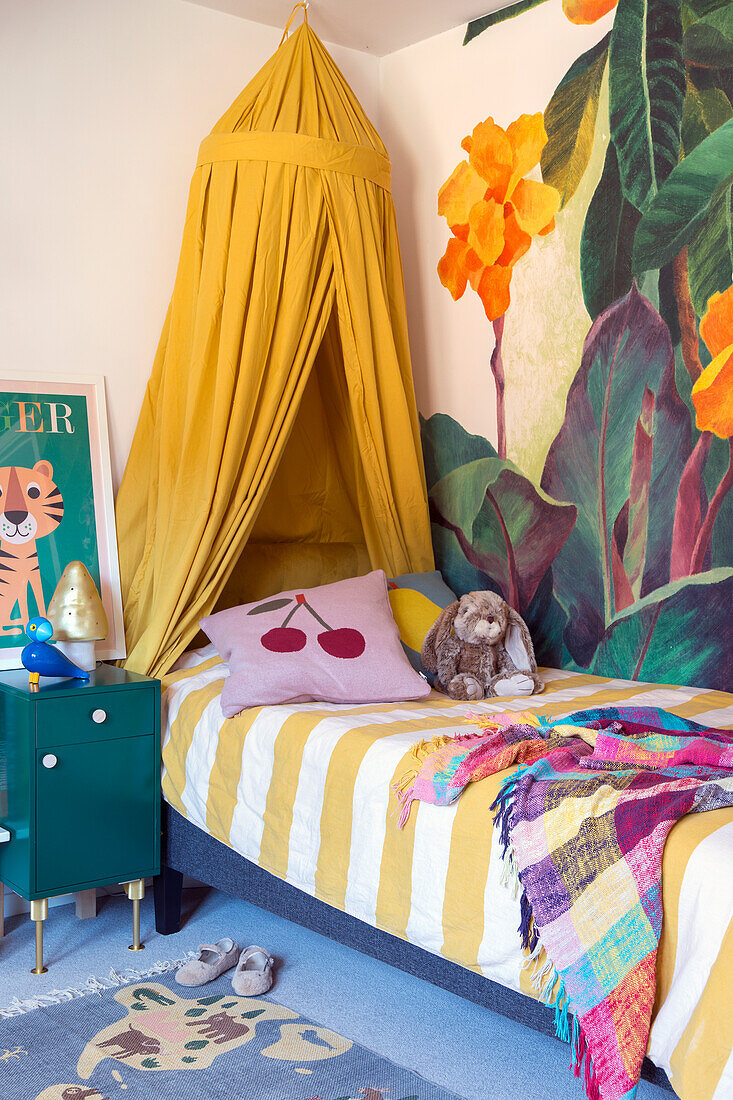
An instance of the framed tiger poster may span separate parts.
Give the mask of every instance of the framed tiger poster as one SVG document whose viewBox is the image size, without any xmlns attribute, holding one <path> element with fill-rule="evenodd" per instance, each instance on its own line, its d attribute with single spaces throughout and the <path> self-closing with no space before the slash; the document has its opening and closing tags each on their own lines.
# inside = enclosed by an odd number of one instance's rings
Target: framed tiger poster
<svg viewBox="0 0 733 1100">
<path fill-rule="evenodd" d="M 25 625 L 30 617 L 45 614 L 65 567 L 72 561 L 81 561 L 89 571 L 100 594 L 109 625 L 109 637 L 96 643 L 97 660 L 125 657 L 124 633 L 105 398 L 104 378 L 17 375 L 7 371 L 0 374 L 0 669 L 21 668 L 20 653 L 26 642 Z"/>
</svg>

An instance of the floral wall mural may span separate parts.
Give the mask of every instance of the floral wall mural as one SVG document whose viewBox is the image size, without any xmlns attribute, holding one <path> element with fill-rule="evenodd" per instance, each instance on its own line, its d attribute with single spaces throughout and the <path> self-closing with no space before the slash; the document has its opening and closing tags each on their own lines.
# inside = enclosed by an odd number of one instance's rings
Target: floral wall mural
<svg viewBox="0 0 733 1100">
<path fill-rule="evenodd" d="M 438 275 L 456 300 L 462 296 L 469 282 L 482 301 L 488 319 L 493 325 L 495 341 L 490 363 L 496 386 L 498 452 L 501 459 L 506 457 L 505 377 L 501 351 L 505 316 L 510 303 L 510 286 L 514 265 L 529 250 L 534 234 L 545 235 L 555 228 L 554 216 L 560 204 L 560 194 L 553 186 L 522 177 L 538 164 L 547 139 L 541 113 L 533 116 L 522 115 L 505 130 L 490 118 L 478 124 L 462 143 L 470 159 L 461 161 L 438 193 L 438 212 L 447 219 L 452 235 L 438 267 Z"/>
<path fill-rule="evenodd" d="M 733 652 L 730 624 L 733 601 L 733 216 L 733 4 L 719 0 L 563 0 L 564 15 L 574 24 L 591 24 L 616 8 L 611 31 L 574 61 L 547 102 L 502 128 L 486 108 L 466 121 L 465 156 L 438 191 L 438 210 L 450 229 L 437 277 L 456 300 L 470 287 L 480 298 L 495 339 L 486 380 L 496 388 L 496 446 L 441 412 L 422 420 L 423 441 L 437 564 L 457 591 L 486 586 L 500 592 L 528 620 L 540 662 L 605 675 L 733 689 Z M 576 260 L 588 323 L 559 430 L 549 441 L 541 477 L 528 476 L 507 457 L 505 322 L 512 312 L 511 282 L 536 238 L 564 232 L 557 216 L 579 191 L 601 127 L 609 134 L 600 180 L 584 209 Z M 473 38 L 547 0 L 527 0 L 469 24 L 465 42 Z M 536 286 L 531 309 L 543 310 L 542 286 Z"/>
</svg>

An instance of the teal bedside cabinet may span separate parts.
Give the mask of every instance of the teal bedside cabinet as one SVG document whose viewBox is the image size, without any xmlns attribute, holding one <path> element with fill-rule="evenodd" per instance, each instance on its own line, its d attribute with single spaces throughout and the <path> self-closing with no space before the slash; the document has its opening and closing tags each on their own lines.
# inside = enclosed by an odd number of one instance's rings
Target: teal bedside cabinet
<svg viewBox="0 0 733 1100">
<path fill-rule="evenodd" d="M 89 681 L 43 677 L 37 687 L 29 685 L 26 670 L 0 671 L 0 882 L 31 902 L 31 917 L 36 923 L 36 973 L 43 973 L 43 921 L 48 914 L 48 897 L 123 882 L 133 903 L 133 949 L 140 949 L 139 904 L 144 892 L 144 878 L 160 874 L 160 682 L 104 663 L 91 673 Z"/>
</svg>

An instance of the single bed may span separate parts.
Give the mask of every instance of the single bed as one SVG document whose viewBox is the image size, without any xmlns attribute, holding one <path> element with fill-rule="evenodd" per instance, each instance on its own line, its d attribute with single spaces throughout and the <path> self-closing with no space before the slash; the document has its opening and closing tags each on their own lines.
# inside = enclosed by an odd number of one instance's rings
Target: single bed
<svg viewBox="0 0 733 1100">
<path fill-rule="evenodd" d="M 218 699 L 228 668 L 210 645 L 188 654 L 163 684 L 163 791 L 165 802 L 164 873 L 156 886 L 156 925 L 164 933 L 176 930 L 180 917 L 180 882 L 183 873 L 288 917 L 551 1034 L 552 1012 L 537 1002 L 525 974 L 519 938 L 519 902 L 499 883 L 501 865 L 489 807 L 506 772 L 471 785 L 451 808 L 415 803 L 405 830 L 398 830 L 392 786 L 410 765 L 409 749 L 417 741 L 464 726 L 467 706 L 436 693 L 418 702 L 359 705 L 309 703 L 253 708 L 223 720 Z M 733 808 L 688 816 L 675 825 L 666 844 L 663 869 L 664 925 L 658 958 L 657 999 L 644 1076 L 674 1089 L 683 1100 L 722 1100 L 733 1096 L 733 998 L 728 990 L 733 954 Z M 716 728 L 733 728 L 733 696 L 717 691 L 640 683 L 543 668 L 546 689 L 528 704 L 542 714 L 556 717 L 586 707 L 630 702 L 661 707 Z M 487 713 L 528 708 L 527 698 L 484 701 L 469 708 Z"/>
</svg>

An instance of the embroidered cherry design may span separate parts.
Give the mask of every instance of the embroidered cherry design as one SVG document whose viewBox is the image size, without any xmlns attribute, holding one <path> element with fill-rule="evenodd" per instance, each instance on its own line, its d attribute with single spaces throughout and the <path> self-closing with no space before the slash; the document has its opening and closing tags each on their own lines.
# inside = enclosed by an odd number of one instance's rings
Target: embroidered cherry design
<svg viewBox="0 0 733 1100">
<path fill-rule="evenodd" d="M 319 634 L 317 640 L 322 649 L 331 656 L 346 659 L 358 658 L 365 650 L 365 640 L 362 634 L 354 628 L 334 628 L 328 627 L 326 631 Z"/>
<path fill-rule="evenodd" d="M 334 628 L 327 624 L 307 601 L 304 594 L 300 593 L 295 596 L 294 601 L 290 598 L 279 598 L 253 608 L 247 613 L 250 615 L 263 613 L 283 608 L 293 602 L 293 606 L 280 626 L 268 630 L 261 638 L 261 644 L 271 652 L 287 653 L 299 651 L 305 646 L 307 639 L 305 633 L 299 629 L 287 625 L 301 607 L 305 607 L 324 629 L 317 637 L 317 641 L 323 650 L 331 656 L 343 659 L 353 659 L 358 657 L 364 652 L 366 643 L 363 635 L 357 629 L 348 627 Z"/>
<path fill-rule="evenodd" d="M 283 626 L 267 631 L 261 638 L 261 643 L 269 651 L 282 653 L 299 651 L 305 646 L 307 639 L 305 633 L 300 629 Z"/>
<path fill-rule="evenodd" d="M 287 626 L 291 619 L 300 606 L 300 597 L 296 597 L 295 605 L 286 617 L 281 626 L 270 629 L 261 638 L 261 644 L 271 652 L 285 653 L 296 652 L 304 648 L 307 640 L 306 634 L 300 629 Z M 272 600 L 251 610 L 248 614 L 257 614 L 278 609 L 286 606 L 292 602 L 289 598 Z"/>
</svg>

